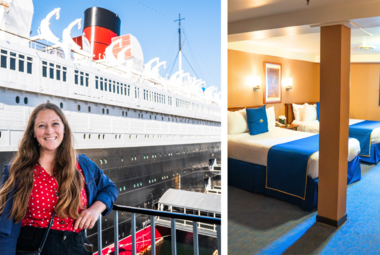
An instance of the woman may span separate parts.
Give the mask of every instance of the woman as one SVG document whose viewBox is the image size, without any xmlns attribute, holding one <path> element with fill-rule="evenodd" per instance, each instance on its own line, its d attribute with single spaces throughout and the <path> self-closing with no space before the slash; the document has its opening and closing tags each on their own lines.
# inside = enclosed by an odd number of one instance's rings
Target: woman
<svg viewBox="0 0 380 255">
<path fill-rule="evenodd" d="M 101 213 L 105 215 L 109 214 L 118 195 L 117 187 L 93 162 L 84 155 L 76 155 L 73 146 L 73 136 L 66 118 L 60 108 L 53 104 L 45 103 L 35 108 L 31 115 L 25 132 L 20 144 L 17 156 L 12 165 L 5 166 L 0 192 L 0 254 L 15 254 L 15 250 L 32 251 L 38 249 L 43 236 L 55 210 L 54 221 L 41 254 L 90 254 L 82 244 L 87 242 L 82 230 L 92 228 Z"/>
</svg>

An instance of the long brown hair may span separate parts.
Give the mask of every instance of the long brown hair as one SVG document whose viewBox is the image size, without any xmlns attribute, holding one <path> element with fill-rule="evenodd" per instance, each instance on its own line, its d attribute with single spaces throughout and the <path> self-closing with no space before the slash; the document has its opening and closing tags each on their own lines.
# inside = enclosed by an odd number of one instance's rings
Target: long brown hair
<svg viewBox="0 0 380 255">
<path fill-rule="evenodd" d="M 50 103 L 45 103 L 36 107 L 33 111 L 30 117 L 18 150 L 17 155 L 10 169 L 8 180 L 4 184 L 0 191 L 0 215 L 3 211 L 9 194 L 17 185 L 10 217 L 19 222 L 25 217 L 30 196 L 33 186 L 33 170 L 40 157 L 40 149 L 37 141 L 34 137 L 34 129 L 36 117 L 40 111 L 47 110 L 53 110 L 60 118 L 64 126 L 65 133 L 62 142 L 57 149 L 54 161 L 54 169 L 56 173 L 55 177 L 59 187 L 59 200 L 55 209 L 58 216 L 65 219 L 68 215 L 75 220 L 79 217 L 78 208 L 80 208 L 80 203 L 81 191 L 84 185 L 82 177 L 76 166 L 76 154 L 73 145 L 73 136 L 67 120 L 64 114 L 60 108 L 54 104 Z"/>
</svg>

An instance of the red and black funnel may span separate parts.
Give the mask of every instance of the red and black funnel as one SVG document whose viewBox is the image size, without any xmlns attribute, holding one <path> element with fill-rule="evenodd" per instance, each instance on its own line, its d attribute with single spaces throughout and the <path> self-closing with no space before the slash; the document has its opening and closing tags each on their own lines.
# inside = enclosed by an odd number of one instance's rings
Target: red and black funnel
<svg viewBox="0 0 380 255">
<path fill-rule="evenodd" d="M 83 33 L 90 43 L 91 47 L 91 52 L 94 60 L 102 59 L 106 48 L 111 44 L 111 40 L 112 38 L 120 35 L 120 29 L 121 21 L 119 17 L 114 13 L 106 9 L 98 7 L 91 7 L 93 8 L 88 8 L 85 12 Z"/>
</svg>

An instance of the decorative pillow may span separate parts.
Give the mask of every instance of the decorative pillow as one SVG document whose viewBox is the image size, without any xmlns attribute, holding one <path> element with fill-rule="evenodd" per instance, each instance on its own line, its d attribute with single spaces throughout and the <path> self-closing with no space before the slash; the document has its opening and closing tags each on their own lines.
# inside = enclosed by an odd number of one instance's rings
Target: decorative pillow
<svg viewBox="0 0 380 255">
<path fill-rule="evenodd" d="M 303 108 L 307 103 L 303 104 L 305 105 L 295 104 L 293 102 L 292 107 L 293 105 L 293 111 L 294 117 L 296 121 L 303 121 L 304 110 Z"/>
<path fill-rule="evenodd" d="M 304 112 L 303 121 L 312 121 L 317 119 L 317 114 L 316 107 L 312 105 L 305 104 L 304 109 L 303 108 Z"/>
<path fill-rule="evenodd" d="M 274 128 L 275 128 L 275 117 L 274 106 L 267 108 L 266 111 L 268 123 L 268 130 L 270 130 Z"/>
<path fill-rule="evenodd" d="M 243 117 L 245 121 L 245 131 L 243 132 L 249 132 L 249 130 L 247 120 L 246 108 L 245 108 L 243 109 L 242 109 L 238 111 L 237 112 L 241 114 Z"/>
<path fill-rule="evenodd" d="M 320 121 L 319 108 L 320 110 L 320 103 L 318 102 L 317 101 L 316 108 L 318 121 Z"/>
<path fill-rule="evenodd" d="M 228 111 L 228 135 L 232 135 L 237 134 L 244 133 L 246 129 L 247 123 L 246 125 L 246 121 L 240 112 L 232 112 Z"/>
<path fill-rule="evenodd" d="M 266 110 L 265 105 L 259 108 L 246 109 L 247 115 L 247 119 L 250 135 L 256 135 L 262 133 L 268 132 L 268 122 Z"/>
</svg>

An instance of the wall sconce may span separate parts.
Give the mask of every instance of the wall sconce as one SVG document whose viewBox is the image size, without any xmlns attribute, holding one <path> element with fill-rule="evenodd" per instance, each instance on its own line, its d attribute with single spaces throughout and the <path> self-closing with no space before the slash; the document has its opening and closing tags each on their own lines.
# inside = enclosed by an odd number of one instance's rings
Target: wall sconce
<svg viewBox="0 0 380 255">
<path fill-rule="evenodd" d="M 283 84 L 288 92 L 290 90 L 292 89 L 292 78 L 283 78 Z"/>
<path fill-rule="evenodd" d="M 254 84 L 253 90 L 256 91 L 259 89 L 260 89 L 261 81 L 261 77 L 259 76 L 254 76 L 253 79 L 253 86 Z"/>
</svg>

